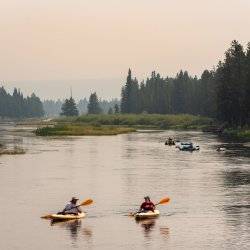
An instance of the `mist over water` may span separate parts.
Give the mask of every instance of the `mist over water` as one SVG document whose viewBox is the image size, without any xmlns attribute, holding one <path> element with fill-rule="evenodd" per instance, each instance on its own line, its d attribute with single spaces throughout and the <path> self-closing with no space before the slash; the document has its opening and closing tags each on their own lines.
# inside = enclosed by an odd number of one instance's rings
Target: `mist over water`
<svg viewBox="0 0 250 250">
<path fill-rule="evenodd" d="M 29 132 L 18 132 L 12 124 L 1 125 L 0 142 L 10 146 L 17 145 L 27 150 L 26 155 L 0 156 L 0 199 L 1 205 L 0 249 L 54 250 L 83 249 L 217 249 L 249 249 L 250 237 L 250 145 L 236 142 L 225 142 L 210 134 L 188 131 L 140 132 L 125 135 L 94 137 L 71 137 L 49 138 L 36 137 Z M 91 197 L 94 201 L 94 205 L 84 208 L 88 216 L 83 220 L 59 223 L 51 225 L 49 221 L 40 219 L 40 215 L 60 211 L 72 196 L 78 196 L 80 200 Z M 136 211 L 145 195 L 150 195 L 151 199 L 156 202 L 168 195 L 172 200 L 168 205 L 158 206 L 161 213 L 159 219 L 137 222 L 126 214 Z M 192 141 L 200 146 L 201 150 L 193 153 L 180 151 L 174 147 L 165 146 L 164 142 L 169 135 L 184 141 Z M 224 152 L 215 152 L 218 145 L 229 149 Z"/>
</svg>

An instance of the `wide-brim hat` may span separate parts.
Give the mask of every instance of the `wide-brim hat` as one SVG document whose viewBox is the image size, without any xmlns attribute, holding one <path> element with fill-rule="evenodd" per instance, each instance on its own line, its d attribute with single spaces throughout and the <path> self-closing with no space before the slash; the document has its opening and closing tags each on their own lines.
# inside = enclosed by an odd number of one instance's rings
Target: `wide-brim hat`
<svg viewBox="0 0 250 250">
<path fill-rule="evenodd" d="M 72 197 L 71 201 L 75 201 L 80 200 L 78 198 L 74 197 Z"/>
</svg>

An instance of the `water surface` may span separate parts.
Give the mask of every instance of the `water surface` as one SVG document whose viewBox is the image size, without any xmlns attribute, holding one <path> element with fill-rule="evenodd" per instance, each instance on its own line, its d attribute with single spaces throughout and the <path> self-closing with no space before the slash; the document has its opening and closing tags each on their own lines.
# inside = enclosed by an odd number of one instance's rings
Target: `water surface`
<svg viewBox="0 0 250 250">
<path fill-rule="evenodd" d="M 1 217 L 0 238 L 0 249 L 51 250 L 84 249 L 105 249 L 110 250 L 129 249 L 249 249 L 250 237 L 250 151 L 249 145 L 221 142 L 216 136 L 199 132 L 171 131 L 145 133 L 141 132 L 117 136 L 48 138 L 36 137 L 29 133 L 14 131 L 18 128 L 8 125 L 1 125 L 0 140 L 10 146 L 16 145 L 28 150 L 25 155 L 0 156 L 0 211 Z M 77 196 L 82 200 L 91 197 L 96 202 L 91 206 L 84 208 L 88 215 L 84 220 L 60 223 L 51 225 L 49 221 L 40 219 L 41 215 L 59 211 L 72 196 Z M 137 222 L 132 218 L 125 215 L 132 211 L 136 211 L 145 195 L 149 195 L 155 203 L 167 195 L 172 199 L 168 205 L 158 207 L 162 215 L 157 219 Z M 174 147 L 165 146 L 164 141 L 169 135 L 182 140 L 191 140 L 202 148 L 199 152 L 182 152 Z M 215 152 L 218 145 L 228 148 L 227 152 Z"/>
</svg>

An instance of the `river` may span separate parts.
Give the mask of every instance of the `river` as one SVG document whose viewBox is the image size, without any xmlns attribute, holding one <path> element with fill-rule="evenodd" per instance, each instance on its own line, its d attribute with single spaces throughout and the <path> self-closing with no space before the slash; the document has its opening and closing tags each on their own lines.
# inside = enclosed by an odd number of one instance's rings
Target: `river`
<svg viewBox="0 0 250 250">
<path fill-rule="evenodd" d="M 46 250 L 93 249 L 107 250 L 128 249 L 138 250 L 147 249 L 250 249 L 250 145 L 222 141 L 212 134 L 190 131 L 139 132 L 115 136 L 100 136 L 50 138 L 36 137 L 25 129 L 6 124 L 0 127 L 0 140 L 10 146 L 17 145 L 27 150 L 25 155 L 0 155 L 0 212 L 1 218 L 0 237 L 0 249 L 7 250 Z M 82 220 L 55 224 L 51 225 L 49 220 L 39 219 L 42 215 L 61 210 L 73 195 L 82 200 L 91 197 L 95 204 L 84 208 L 88 216 Z M 127 215 L 137 209 L 146 194 L 155 202 L 166 196 L 171 198 L 170 204 L 159 206 L 161 214 L 158 219 L 137 222 Z M 173 147 L 163 145 L 168 135 L 185 141 L 191 140 L 200 146 L 200 152 L 183 152 Z M 225 152 L 216 152 L 218 145 L 228 148 Z"/>
</svg>

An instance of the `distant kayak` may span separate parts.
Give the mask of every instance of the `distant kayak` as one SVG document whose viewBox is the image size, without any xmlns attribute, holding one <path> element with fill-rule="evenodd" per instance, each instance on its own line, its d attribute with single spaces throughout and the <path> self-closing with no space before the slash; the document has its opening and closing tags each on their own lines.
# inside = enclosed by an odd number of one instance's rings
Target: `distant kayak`
<svg viewBox="0 0 250 250">
<path fill-rule="evenodd" d="M 178 146 L 179 150 L 184 151 L 194 151 L 198 150 L 196 151 L 200 150 L 200 147 L 197 145 L 193 145 L 193 143 L 189 142 L 182 142 L 176 146 L 177 148 Z"/>
<path fill-rule="evenodd" d="M 159 210 L 154 210 L 154 212 L 150 211 L 146 212 L 139 212 L 135 214 L 134 215 L 135 219 L 141 219 L 154 218 L 160 215 L 160 214 Z"/>
<path fill-rule="evenodd" d="M 71 220 L 84 218 L 87 215 L 83 212 L 81 213 L 77 214 L 79 215 L 67 214 L 53 214 L 51 215 L 51 219 L 54 221 L 60 221 Z"/>
</svg>

